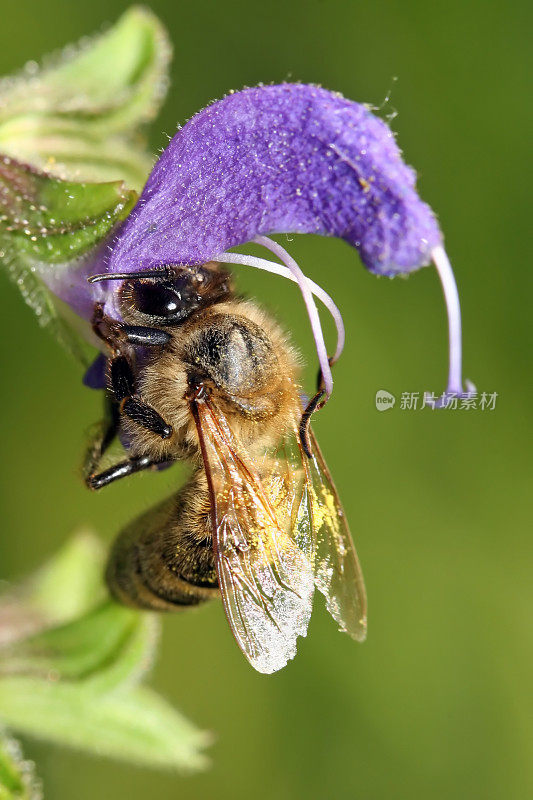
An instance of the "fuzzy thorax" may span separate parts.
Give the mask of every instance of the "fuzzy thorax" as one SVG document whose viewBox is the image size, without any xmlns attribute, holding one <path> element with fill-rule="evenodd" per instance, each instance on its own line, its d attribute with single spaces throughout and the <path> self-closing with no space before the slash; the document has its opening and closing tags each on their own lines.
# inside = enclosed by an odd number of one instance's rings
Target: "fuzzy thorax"
<svg viewBox="0 0 533 800">
<path fill-rule="evenodd" d="M 254 454 L 276 444 L 289 429 L 300 412 L 298 379 L 299 357 L 278 325 L 254 303 L 242 299 L 217 304 L 173 330 L 170 343 L 139 366 L 137 374 L 137 388 L 144 401 L 154 408 L 173 428 L 173 435 L 166 442 L 125 417 L 122 422 L 123 431 L 130 444 L 132 454 L 149 453 L 159 460 L 199 456 L 198 436 L 191 412 L 189 398 L 194 387 L 200 385 L 204 386 L 214 407 L 218 408 L 228 420 L 237 439 Z"/>
</svg>

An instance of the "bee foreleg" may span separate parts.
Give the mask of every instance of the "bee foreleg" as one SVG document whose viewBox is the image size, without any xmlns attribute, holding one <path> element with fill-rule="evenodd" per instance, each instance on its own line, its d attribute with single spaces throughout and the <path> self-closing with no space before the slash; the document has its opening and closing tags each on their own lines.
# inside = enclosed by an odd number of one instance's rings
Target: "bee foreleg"
<svg viewBox="0 0 533 800">
<path fill-rule="evenodd" d="M 83 471 L 86 478 L 94 474 L 102 457 L 113 442 L 118 433 L 119 421 L 120 416 L 118 406 L 115 400 L 106 392 L 105 401 L 105 416 L 99 426 L 98 434 L 94 436 L 92 443 L 86 454 Z"/>
<path fill-rule="evenodd" d="M 105 342 L 114 353 L 120 352 L 123 343 L 142 346 L 163 346 L 169 343 L 171 337 L 169 333 L 160 328 L 140 325 L 130 325 L 122 323 L 104 314 L 102 305 L 98 303 L 94 308 L 92 323 L 93 330 L 97 336 Z"/>
<path fill-rule="evenodd" d="M 143 347 L 160 346 L 168 344 L 171 339 L 170 333 L 159 328 L 135 325 L 122 325 L 121 330 L 129 344 L 143 346 Z"/>
<path fill-rule="evenodd" d="M 110 363 L 110 376 L 111 388 L 118 404 L 120 413 L 124 414 L 139 425 L 164 439 L 168 439 L 172 434 L 172 427 L 166 423 L 156 410 L 144 402 L 140 396 L 135 393 L 135 383 L 132 368 L 126 356 L 120 355 L 112 359 Z"/>
<path fill-rule="evenodd" d="M 148 456 L 141 456 L 127 459 L 114 465 L 108 469 L 98 474 L 93 474 L 86 477 L 86 483 L 89 488 L 96 490 L 104 487 L 117 480 L 143 470 L 154 468 L 166 462 L 161 460 L 156 460 Z"/>
</svg>

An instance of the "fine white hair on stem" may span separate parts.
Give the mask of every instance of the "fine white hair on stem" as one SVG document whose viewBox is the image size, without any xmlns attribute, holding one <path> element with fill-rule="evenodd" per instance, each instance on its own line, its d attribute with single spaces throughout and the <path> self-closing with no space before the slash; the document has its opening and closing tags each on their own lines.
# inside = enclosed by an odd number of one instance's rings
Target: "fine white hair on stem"
<svg viewBox="0 0 533 800">
<path fill-rule="evenodd" d="M 216 256 L 214 260 L 225 263 L 251 266 L 284 277 L 298 284 L 297 277 L 286 267 L 271 261 L 262 258 L 236 253 L 225 252 Z M 312 293 L 323 303 L 333 318 L 337 332 L 337 343 L 335 352 L 331 360 L 331 364 L 337 362 L 343 352 L 345 341 L 345 331 L 341 313 L 332 298 L 324 289 L 309 278 L 306 280 Z"/>
<path fill-rule="evenodd" d="M 459 296 L 453 270 L 448 257 L 442 245 L 432 248 L 431 256 L 438 273 L 444 295 L 447 310 L 449 342 L 449 367 L 447 393 L 463 395 L 462 370 L 462 347 L 461 314 Z M 467 381 L 467 390 L 472 392 L 473 386 Z"/>
<path fill-rule="evenodd" d="M 297 263 L 283 247 L 273 240 L 265 236 L 256 236 L 252 241 L 267 248 L 277 256 L 285 265 L 286 269 L 272 262 L 257 258 L 230 253 L 225 253 L 215 258 L 226 263 L 236 263 L 245 264 L 288 277 L 295 281 L 298 285 L 302 294 L 310 321 L 316 348 L 323 381 L 327 397 L 331 397 L 333 386 L 333 379 L 318 312 L 313 296 L 314 293 L 322 300 L 332 315 L 337 327 L 338 339 L 336 351 L 333 360 L 337 360 L 343 348 L 344 342 L 344 328 L 339 310 L 328 295 L 317 285 L 307 278 Z"/>
</svg>

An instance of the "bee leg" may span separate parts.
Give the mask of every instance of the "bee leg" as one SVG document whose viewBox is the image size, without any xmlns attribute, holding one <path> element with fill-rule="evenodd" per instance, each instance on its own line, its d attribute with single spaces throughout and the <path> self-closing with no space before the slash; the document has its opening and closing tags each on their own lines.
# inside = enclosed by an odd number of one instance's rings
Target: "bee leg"
<svg viewBox="0 0 533 800">
<path fill-rule="evenodd" d="M 321 369 L 319 369 L 317 377 L 317 392 L 308 403 L 302 415 L 299 428 L 300 441 L 305 454 L 308 458 L 312 457 L 309 434 L 310 422 L 312 414 L 321 409 L 327 401 L 328 397 L 323 400 L 322 399 L 326 393 Z M 331 356 L 328 360 L 329 365 L 333 367 L 334 361 Z"/>
<path fill-rule="evenodd" d="M 299 431 L 300 441 L 305 454 L 308 458 L 312 458 L 312 453 L 310 441 L 309 432 L 311 417 L 314 412 L 322 407 L 320 402 L 325 394 L 325 389 L 320 389 L 307 405 L 302 415 L 299 427 Z"/>
<path fill-rule="evenodd" d="M 147 404 L 135 393 L 134 378 L 131 366 L 126 356 L 118 355 L 110 361 L 110 375 L 111 387 L 118 405 L 120 413 L 124 414 L 138 424 L 164 439 L 168 439 L 172 434 L 172 427 L 166 423 L 156 410 Z"/>
<path fill-rule="evenodd" d="M 104 487 L 117 480 L 147 469 L 154 468 L 167 461 L 155 460 L 148 456 L 139 456 L 130 458 L 116 464 L 104 471 L 98 474 L 92 474 L 86 477 L 86 483 L 89 488 L 96 490 Z"/>
<path fill-rule="evenodd" d="M 104 314 L 102 304 L 95 304 L 92 324 L 95 334 L 109 346 L 114 354 L 110 361 L 110 381 L 112 390 L 120 412 L 124 414 L 143 427 L 164 439 L 168 439 L 172 434 L 172 429 L 158 413 L 135 393 L 135 383 L 133 371 L 129 360 L 122 350 L 124 345 L 159 346 L 167 344 L 170 339 L 169 333 L 156 328 L 121 324 Z"/>
<path fill-rule="evenodd" d="M 155 346 L 162 346 L 167 344 L 171 341 L 171 337 L 168 332 L 158 328 L 154 328 L 145 326 L 129 325 L 121 325 L 121 330 L 129 344 L 146 347 Z"/>
<path fill-rule="evenodd" d="M 146 347 L 155 346 L 163 346 L 169 343 L 171 337 L 169 333 L 159 328 L 146 326 L 123 324 L 104 314 L 102 304 L 95 304 L 92 322 L 93 332 L 108 345 L 115 354 L 119 352 L 124 343 Z"/>
<path fill-rule="evenodd" d="M 113 442 L 118 433 L 119 421 L 120 417 L 118 404 L 110 395 L 106 393 L 105 400 L 105 411 L 104 418 L 100 424 L 100 428 L 86 454 L 83 471 L 86 482 L 96 471 L 99 463 L 102 457 Z"/>
</svg>

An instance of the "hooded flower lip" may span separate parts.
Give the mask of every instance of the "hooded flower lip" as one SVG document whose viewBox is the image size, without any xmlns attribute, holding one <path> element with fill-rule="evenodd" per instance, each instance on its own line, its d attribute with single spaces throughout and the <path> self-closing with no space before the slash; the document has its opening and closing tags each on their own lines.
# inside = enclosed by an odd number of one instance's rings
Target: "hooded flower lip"
<svg viewBox="0 0 533 800">
<path fill-rule="evenodd" d="M 434 213 L 416 194 L 414 171 L 404 164 L 390 128 L 364 106 L 317 86 L 289 83 L 245 89 L 229 95 L 198 113 L 175 135 L 154 168 L 136 206 L 119 233 L 109 259 L 108 270 L 125 272 L 168 264 L 194 264 L 206 262 L 227 249 L 272 233 L 314 233 L 342 238 L 358 250 L 364 264 L 374 273 L 391 276 L 411 271 L 430 262 L 432 249 L 443 241 Z"/>
<path fill-rule="evenodd" d="M 415 172 L 404 163 L 390 128 L 363 105 L 315 85 L 286 83 L 245 89 L 228 95 L 199 112 L 175 135 L 154 168 L 135 208 L 122 226 L 110 250 L 106 265 L 107 273 L 125 273 L 172 264 L 201 264 L 213 259 L 233 263 L 244 263 L 283 274 L 298 282 L 309 314 L 326 393 L 329 398 L 333 384 L 330 366 L 340 355 L 344 339 L 343 321 L 333 301 L 319 287 L 313 286 L 287 252 L 267 235 L 273 233 L 312 233 L 341 238 L 357 249 L 366 268 L 379 275 L 391 276 L 408 273 L 434 260 L 442 283 L 449 314 L 450 363 L 447 391 L 461 394 L 461 321 L 455 279 L 442 245 L 442 235 L 431 208 L 421 200 L 415 189 Z M 333 316 L 339 333 L 335 355 L 329 360 L 313 295 L 319 296 Z M 264 260 L 227 252 L 230 248 L 253 241 L 268 248 L 285 264 L 284 268 Z M 114 302 L 110 299 L 107 310 L 112 311 Z"/>
</svg>

